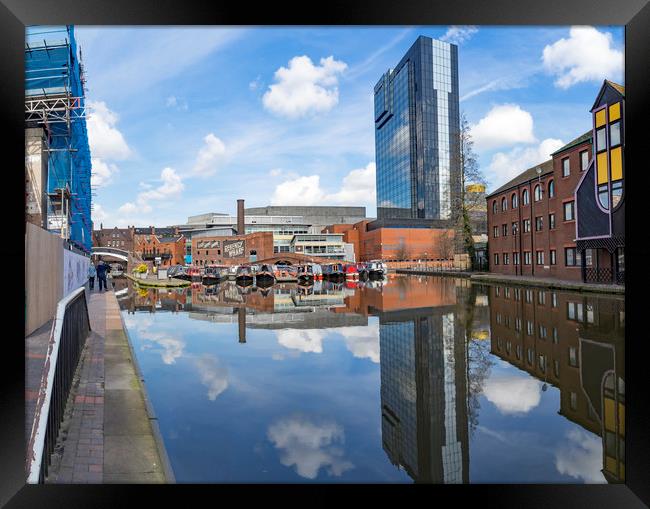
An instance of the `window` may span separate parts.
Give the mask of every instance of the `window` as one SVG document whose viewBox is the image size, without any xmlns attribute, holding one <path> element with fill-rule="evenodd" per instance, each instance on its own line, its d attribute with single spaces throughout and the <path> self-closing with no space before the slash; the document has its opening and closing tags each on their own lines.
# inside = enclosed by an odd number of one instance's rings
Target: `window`
<svg viewBox="0 0 650 509">
<path fill-rule="evenodd" d="M 503 253 L 503 263 L 504 265 L 508 265 L 509 263 L 509 254 L 507 253 Z"/>
<path fill-rule="evenodd" d="M 544 265 L 544 252 L 542 251 L 536 251 L 536 261 L 537 265 Z"/>
<path fill-rule="evenodd" d="M 550 250 L 550 265 L 556 265 L 557 261 L 556 260 L 556 250 Z"/>
<path fill-rule="evenodd" d="M 540 370 L 544 373 L 546 372 L 546 356 L 542 354 L 539 354 L 538 357 L 538 366 Z"/>
<path fill-rule="evenodd" d="M 596 130 L 596 151 L 599 152 L 604 150 L 607 148 L 606 143 L 606 138 L 605 127 Z"/>
<path fill-rule="evenodd" d="M 553 327 L 552 331 L 552 335 L 553 343 L 557 344 L 559 341 L 557 328 L 555 327 Z"/>
<path fill-rule="evenodd" d="M 607 184 L 603 184 L 598 186 L 598 196 L 601 206 L 606 209 L 609 209 L 609 197 L 608 188 Z"/>
<path fill-rule="evenodd" d="M 570 395 L 570 406 L 571 410 L 577 410 L 577 395 L 575 392 L 571 392 Z"/>
<path fill-rule="evenodd" d="M 527 360 L 529 365 L 533 365 L 534 355 L 534 354 L 533 350 L 529 348 L 527 351 Z"/>
<path fill-rule="evenodd" d="M 531 290 L 526 290 L 525 293 L 525 302 L 528 303 L 533 303 L 533 291 Z"/>
<path fill-rule="evenodd" d="M 507 200 L 504 196 L 501 201 L 501 209 L 502 211 L 506 211 L 507 209 Z"/>
<path fill-rule="evenodd" d="M 534 201 L 539 201 L 542 199 L 542 195 L 541 184 L 540 186 L 539 184 L 535 186 L 534 191 Z"/>
<path fill-rule="evenodd" d="M 518 197 L 516 193 L 513 193 L 511 199 L 511 205 L 513 209 L 517 208 L 518 206 Z"/>
<path fill-rule="evenodd" d="M 554 228 L 555 230 L 555 213 L 551 213 L 550 215 L 549 213 L 549 229 L 553 230 Z"/>
<path fill-rule="evenodd" d="M 495 253 L 494 256 L 494 264 L 496 265 L 500 264 L 499 263 L 498 253 Z"/>
<path fill-rule="evenodd" d="M 543 228 L 543 217 L 539 216 L 535 218 L 535 230 L 537 231 L 541 231 Z"/>
<path fill-rule="evenodd" d="M 590 267 L 592 266 L 593 260 L 593 253 L 592 249 L 586 249 L 585 252 L 585 266 Z"/>
<path fill-rule="evenodd" d="M 565 158 L 563 159 L 562 160 L 562 177 L 566 177 L 570 175 L 570 163 L 569 158 Z"/>
<path fill-rule="evenodd" d="M 619 203 L 622 196 L 622 181 L 620 180 L 618 181 L 612 182 L 612 205 L 614 209 L 618 204 Z"/>
<path fill-rule="evenodd" d="M 545 295 L 546 297 L 546 292 L 544 291 L 539 291 L 538 294 L 538 302 L 540 305 L 544 305 L 546 304 L 546 300 Z"/>
<path fill-rule="evenodd" d="M 610 147 L 614 147 L 621 144 L 620 129 L 620 122 L 616 122 L 610 124 Z"/>
<path fill-rule="evenodd" d="M 581 260 L 580 253 L 574 248 L 565 248 L 565 266 L 581 266 Z"/>
<path fill-rule="evenodd" d="M 539 328 L 539 338 L 542 339 L 546 339 L 547 337 L 547 328 L 544 326 L 540 325 Z"/>
<path fill-rule="evenodd" d="M 498 226 L 494 226 L 493 229 L 493 237 L 496 238 L 498 237 Z"/>
<path fill-rule="evenodd" d="M 518 224 L 517 222 L 513 222 L 512 225 L 512 234 L 515 235 L 517 234 L 518 230 Z"/>
<path fill-rule="evenodd" d="M 524 189 L 522 193 L 522 203 L 524 206 L 529 204 L 529 197 L 528 190 L 526 189 Z"/>
<path fill-rule="evenodd" d="M 496 200 L 494 200 L 492 206 L 492 211 L 495 215 L 497 211 L 497 204 Z"/>
<path fill-rule="evenodd" d="M 554 198 L 555 194 L 554 184 L 554 180 L 550 180 L 550 181 L 548 185 L 548 197 L 550 198 Z"/>
<path fill-rule="evenodd" d="M 516 356 L 518 360 L 521 360 L 522 354 L 522 347 L 521 345 L 517 345 L 516 348 Z"/>
<path fill-rule="evenodd" d="M 519 265 L 519 254 L 518 252 L 514 252 L 513 255 L 513 264 L 515 265 Z"/>
<path fill-rule="evenodd" d="M 587 169 L 589 162 L 589 153 L 587 150 L 580 152 L 581 170 L 581 171 L 585 171 Z"/>
<path fill-rule="evenodd" d="M 574 203 L 575 202 L 572 201 L 564 203 L 564 219 L 565 221 L 569 221 L 574 220 Z"/>
<path fill-rule="evenodd" d="M 508 232 L 508 229 L 507 224 L 503 224 L 502 227 L 502 234 L 503 236 L 507 236 Z"/>
<path fill-rule="evenodd" d="M 530 219 L 524 219 L 523 222 L 523 229 L 524 233 L 530 232 L 530 225 L 531 227 Z"/>
<path fill-rule="evenodd" d="M 531 252 L 524 252 L 524 264 L 527 265 L 531 265 Z"/>
<path fill-rule="evenodd" d="M 577 352 L 575 347 L 570 347 L 569 350 L 569 365 L 573 367 L 577 367 L 578 365 L 577 356 Z"/>
<path fill-rule="evenodd" d="M 625 267 L 625 263 L 624 248 L 619 247 L 617 251 L 617 258 L 618 270 L 620 271 L 624 271 Z"/>
<path fill-rule="evenodd" d="M 515 319 L 515 330 L 517 331 L 521 331 L 522 327 L 522 322 L 521 318 L 517 317 Z"/>
<path fill-rule="evenodd" d="M 555 360 L 554 363 L 554 376 L 557 378 L 559 378 L 560 374 L 560 364 L 558 360 Z"/>
<path fill-rule="evenodd" d="M 552 292 L 551 297 L 551 303 L 552 307 L 557 307 L 558 305 L 557 293 L 556 292 Z"/>
</svg>

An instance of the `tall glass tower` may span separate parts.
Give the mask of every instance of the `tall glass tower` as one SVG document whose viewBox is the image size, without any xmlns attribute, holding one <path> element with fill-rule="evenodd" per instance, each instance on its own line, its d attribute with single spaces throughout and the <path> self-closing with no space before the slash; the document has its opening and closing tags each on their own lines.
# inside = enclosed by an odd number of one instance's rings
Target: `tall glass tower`
<svg viewBox="0 0 650 509">
<path fill-rule="evenodd" d="M 374 88 L 377 206 L 378 219 L 402 219 L 453 220 L 454 201 L 460 192 L 458 65 L 458 49 L 455 45 L 420 35 L 396 67 L 384 74 Z"/>
</svg>

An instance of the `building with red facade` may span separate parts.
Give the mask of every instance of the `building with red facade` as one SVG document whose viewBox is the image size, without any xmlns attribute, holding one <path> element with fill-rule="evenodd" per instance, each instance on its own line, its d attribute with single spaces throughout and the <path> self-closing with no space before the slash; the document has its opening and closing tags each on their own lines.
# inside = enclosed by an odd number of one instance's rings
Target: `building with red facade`
<svg viewBox="0 0 650 509">
<path fill-rule="evenodd" d="M 580 255 L 576 250 L 575 235 L 575 215 L 574 192 L 590 161 L 592 143 L 591 130 L 575 139 L 552 154 L 552 159 L 528 169 L 486 197 L 488 208 L 488 247 L 490 272 L 501 274 L 556 278 L 566 280 L 581 280 Z"/>
<path fill-rule="evenodd" d="M 133 253 L 145 261 L 157 262 L 161 266 L 169 266 L 173 265 L 184 264 L 185 248 L 185 237 L 179 233 L 177 228 L 156 228 L 152 226 L 148 228 L 134 228 Z"/>
<path fill-rule="evenodd" d="M 273 244 L 273 232 L 259 232 L 245 235 L 223 236 L 205 235 L 193 236 L 191 241 L 192 265 L 201 266 L 215 264 L 236 265 L 243 264 L 272 257 L 274 253 Z"/>
</svg>

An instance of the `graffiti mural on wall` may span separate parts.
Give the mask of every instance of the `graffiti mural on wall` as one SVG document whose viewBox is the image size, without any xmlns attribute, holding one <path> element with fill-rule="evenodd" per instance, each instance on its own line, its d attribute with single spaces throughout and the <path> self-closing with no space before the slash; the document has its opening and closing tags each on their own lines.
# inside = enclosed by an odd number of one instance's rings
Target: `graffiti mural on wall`
<svg viewBox="0 0 650 509">
<path fill-rule="evenodd" d="M 63 296 L 67 295 L 81 286 L 85 285 L 88 279 L 89 258 L 66 249 L 64 252 L 64 268 L 63 272 L 64 278 L 64 287 Z"/>
</svg>

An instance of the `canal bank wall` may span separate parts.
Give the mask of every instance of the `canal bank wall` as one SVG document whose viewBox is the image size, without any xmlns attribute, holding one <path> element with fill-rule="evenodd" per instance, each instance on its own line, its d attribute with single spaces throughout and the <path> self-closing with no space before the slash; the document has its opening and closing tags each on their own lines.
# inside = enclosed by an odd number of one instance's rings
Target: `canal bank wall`
<svg viewBox="0 0 650 509">
<path fill-rule="evenodd" d="M 553 289 L 569 290 L 578 292 L 599 293 L 618 295 L 625 295 L 625 287 L 621 285 L 595 284 L 588 284 L 574 281 L 558 280 L 547 278 L 537 278 L 521 276 L 509 276 L 496 274 L 482 273 L 473 273 L 465 271 L 429 271 L 422 269 L 397 269 L 395 273 L 406 274 L 447 277 L 458 277 L 467 278 L 474 282 L 491 283 L 504 283 L 525 286 L 532 286 Z"/>
</svg>

